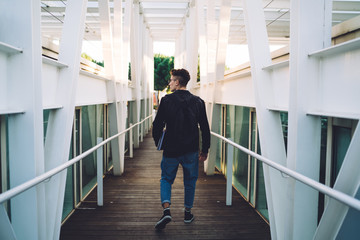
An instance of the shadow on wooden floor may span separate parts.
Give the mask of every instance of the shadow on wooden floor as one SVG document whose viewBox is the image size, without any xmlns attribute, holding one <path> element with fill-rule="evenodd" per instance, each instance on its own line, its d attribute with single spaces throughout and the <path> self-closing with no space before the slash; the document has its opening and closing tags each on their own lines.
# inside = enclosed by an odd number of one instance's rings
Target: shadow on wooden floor
<svg viewBox="0 0 360 240">
<path fill-rule="evenodd" d="M 201 163 L 193 211 L 195 218 L 194 223 L 184 225 L 182 169 L 179 167 L 178 175 L 173 186 L 171 211 L 173 219 L 163 231 L 155 231 L 154 226 L 163 213 L 160 203 L 160 165 L 162 153 L 156 150 L 150 133 L 134 152 L 134 158 L 125 158 L 125 172 L 120 178 L 107 174 L 104 180 L 104 207 L 98 207 L 96 203 L 96 191 L 94 190 L 66 222 L 62 226 L 60 239 L 64 240 L 99 239 L 109 240 L 114 239 L 270 239 L 270 230 L 268 225 L 242 197 L 233 189 L 233 195 L 232 206 L 226 206 L 225 201 L 226 180 L 222 175 L 206 176 L 203 172 L 203 167 Z"/>
</svg>

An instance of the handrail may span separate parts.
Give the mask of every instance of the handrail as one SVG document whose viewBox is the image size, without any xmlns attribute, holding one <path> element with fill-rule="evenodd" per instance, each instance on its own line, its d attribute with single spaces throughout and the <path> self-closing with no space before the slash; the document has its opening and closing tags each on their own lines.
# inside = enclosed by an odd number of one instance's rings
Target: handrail
<svg viewBox="0 0 360 240">
<path fill-rule="evenodd" d="M 237 144 L 230 140 L 214 132 L 210 133 L 235 147 L 257 159 L 261 161 L 267 165 L 303 183 L 322 193 L 339 201 L 359 211 L 360 211 L 360 201 L 344 193 L 337 190 L 331 188 L 314 180 L 299 173 L 281 165 L 270 160 L 238 144 Z"/>
<path fill-rule="evenodd" d="M 1 204 L 10 199 L 21 193 L 42 182 L 48 179 L 74 164 L 76 163 L 88 155 L 107 143 L 117 137 L 118 137 L 123 134 L 130 130 L 134 127 L 138 125 L 143 123 L 144 121 L 153 116 L 152 114 L 147 117 L 141 121 L 131 126 L 123 131 L 116 134 L 110 137 L 76 157 L 57 167 L 32 179 L 13 188 L 5 192 L 0 194 L 0 204 Z"/>
</svg>

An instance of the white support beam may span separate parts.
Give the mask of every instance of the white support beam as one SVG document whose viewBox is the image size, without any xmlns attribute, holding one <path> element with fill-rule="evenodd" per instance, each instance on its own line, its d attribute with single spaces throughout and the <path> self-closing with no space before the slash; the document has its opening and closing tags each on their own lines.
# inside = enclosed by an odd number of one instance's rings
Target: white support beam
<svg viewBox="0 0 360 240">
<path fill-rule="evenodd" d="M 189 17 L 186 18 L 186 69 L 189 71 L 190 75 L 190 80 L 187 86 L 187 88 L 191 91 L 194 86 L 196 86 L 197 80 L 198 55 L 198 34 L 197 13 L 197 9 L 194 7 L 190 7 L 189 12 Z"/>
<path fill-rule="evenodd" d="M 139 3 L 133 3 L 133 9 L 131 27 L 131 69 L 131 81 L 135 87 L 134 91 L 135 100 L 134 109 L 132 109 L 133 120 L 137 123 L 140 119 L 141 89 L 141 79 L 142 73 L 141 71 L 142 61 L 141 26 L 142 23 L 140 14 Z M 139 124 L 133 128 L 134 143 L 134 147 L 137 148 L 139 147 Z"/>
<path fill-rule="evenodd" d="M 41 41 L 40 16 L 40 2 L 35 0 L 5 0 L 0 2 L 0 40 L 1 44 L 0 61 L 5 67 L 1 68 L 0 85 L 2 95 L 1 100 L 5 100 L 4 109 L 20 109 L 25 110 L 23 114 L 8 115 L 8 139 L 9 181 L 10 189 L 44 172 L 43 122 L 42 97 Z M 40 227 L 46 223 L 45 216 L 45 196 L 44 185 L 33 188 L 11 200 L 11 222 L 17 239 L 46 239 L 45 230 Z"/>
<path fill-rule="evenodd" d="M 286 158 L 285 147 L 283 141 L 282 128 L 279 113 L 275 113 L 268 111 L 267 107 L 273 100 L 273 88 L 270 73 L 262 68 L 271 64 L 271 59 L 264 14 L 262 7 L 262 2 L 259 0 L 243 0 L 246 32 L 248 43 L 250 58 L 252 82 L 253 82 L 256 107 L 256 113 L 258 124 L 261 149 L 262 155 L 275 161 L 285 166 Z M 287 200 L 285 188 L 286 184 L 284 179 L 278 173 L 267 166 L 263 165 L 265 187 L 269 216 L 272 239 L 288 239 L 283 237 L 284 231 L 284 217 L 286 213 L 286 209 L 283 203 Z"/>
<path fill-rule="evenodd" d="M 208 63 L 207 70 L 208 70 L 207 74 L 209 82 L 213 82 L 214 84 L 212 88 L 208 87 L 208 95 L 212 97 L 210 97 L 212 103 L 211 110 L 209 114 L 211 128 L 213 128 L 215 123 L 219 120 L 219 116 L 214 116 L 213 112 L 215 107 L 215 96 L 217 89 L 217 81 L 224 79 L 225 65 L 227 46 L 229 36 L 231 9 L 231 0 L 222 0 L 220 10 L 219 20 L 220 21 L 216 22 L 215 17 L 215 7 L 213 1 L 208 1 L 207 17 L 208 21 L 207 26 L 207 35 L 208 50 L 207 57 Z M 213 149 L 208 160 L 204 163 L 205 170 L 207 175 L 213 175 L 215 170 L 216 149 Z"/>
<path fill-rule="evenodd" d="M 116 76 L 114 64 L 114 56 L 113 35 L 110 16 L 109 0 L 103 0 L 99 2 L 99 10 L 101 26 L 101 35 L 103 47 L 104 65 L 106 74 L 110 77 L 111 81 L 107 82 L 107 87 L 108 101 L 111 102 L 108 109 L 109 113 L 110 135 L 115 135 L 120 131 L 119 120 L 118 96 L 116 84 Z M 121 147 L 119 138 L 115 138 L 111 143 L 114 171 L 114 175 L 121 175 L 123 171 L 122 164 L 121 150 L 122 146 Z"/>
<path fill-rule="evenodd" d="M 128 82 L 129 64 L 131 60 L 130 57 L 130 48 L 131 30 L 132 12 L 133 14 L 132 5 L 132 0 L 126 0 L 124 4 L 125 4 L 124 9 L 124 15 L 123 19 L 124 21 L 123 26 L 123 30 L 122 41 L 123 41 L 121 57 L 122 57 L 122 64 L 121 68 L 122 68 L 121 82 L 120 84 L 122 85 L 121 98 L 123 106 L 121 114 L 125 117 L 128 113 L 127 112 L 127 100 L 128 86 Z M 124 122 L 125 126 L 126 128 L 126 122 Z M 128 142 L 131 143 L 131 140 Z"/>
<path fill-rule="evenodd" d="M 198 0 L 197 3 L 196 7 L 198 12 L 197 15 L 198 19 L 197 21 L 198 25 L 199 43 L 200 66 L 200 83 L 202 84 L 206 84 L 207 82 L 207 51 L 206 30 L 205 19 L 204 8 L 204 4 L 205 0 Z M 203 90 L 200 95 L 203 99 L 207 100 L 206 95 L 207 94 L 203 92 Z M 202 91 L 204 88 L 201 88 Z"/>
<path fill-rule="evenodd" d="M 113 50 L 114 54 L 114 65 L 119 67 L 114 68 L 114 79 L 116 83 L 114 87 L 118 88 L 117 92 L 118 96 L 116 96 L 118 117 L 118 127 L 119 132 L 124 131 L 126 127 L 126 115 L 123 113 L 126 112 L 126 99 L 127 81 L 124 81 L 123 76 L 123 71 L 125 71 L 124 63 L 127 58 L 123 58 L 123 53 L 124 49 L 123 44 L 123 27 L 122 4 L 122 0 L 114 0 L 114 27 L 113 42 L 114 46 Z M 125 135 L 121 135 L 118 140 L 119 142 L 119 147 L 120 167 L 118 173 L 122 174 L 124 171 L 125 140 Z"/>
<path fill-rule="evenodd" d="M 208 101 L 207 108 L 207 114 L 210 126 L 213 131 L 216 127 L 217 128 L 216 124 L 220 119 L 220 115 L 214 114 L 216 110 L 215 100 L 216 78 L 216 55 L 218 35 L 218 24 L 215 17 L 215 8 L 214 1 L 210 0 L 207 0 L 206 3 L 207 8 L 206 13 L 206 33 L 207 49 L 206 58 L 207 82 L 208 84 L 206 88 L 206 100 Z M 204 163 L 204 171 L 207 175 L 211 175 L 214 173 L 214 169 L 216 158 L 217 152 L 216 154 L 217 148 L 211 150 L 208 159 Z"/>
<path fill-rule="evenodd" d="M 80 63 L 80 58 L 85 25 L 85 17 L 87 0 L 81 1 L 72 1 L 67 3 L 66 12 L 66 16 L 63 29 L 59 54 L 59 62 L 65 63 L 69 67 L 59 69 L 59 77 L 58 86 L 56 90 L 56 103 L 64 107 L 55 111 L 51 111 L 49 116 L 48 127 L 46 137 L 45 148 L 46 170 L 50 170 L 67 161 L 69 157 L 70 145 L 72 134 L 72 130 L 76 95 L 79 75 Z M 46 239 L 58 239 L 60 235 L 60 230 L 62 217 L 66 179 L 66 170 L 58 176 L 60 177 L 52 178 L 46 185 L 46 206 L 47 210 L 46 233 Z"/>
<path fill-rule="evenodd" d="M 287 164 L 289 168 L 315 180 L 319 180 L 321 126 L 320 117 L 306 115 L 307 111 L 316 108 L 319 104 L 319 100 L 321 91 L 319 82 L 321 78 L 320 67 L 320 63 L 317 59 L 309 58 L 308 54 L 314 51 L 322 49 L 329 43 L 330 36 L 328 36 L 330 24 L 325 22 L 328 18 L 328 13 L 325 11 L 331 11 L 331 7 L 328 7 L 329 0 L 314 1 L 308 0 L 296 1 L 291 1 L 291 15 L 290 38 L 292 41 L 290 47 L 290 89 L 288 127 L 288 141 Z M 317 225 L 318 199 L 318 192 L 311 189 L 298 182 L 290 180 L 288 196 L 291 204 L 287 210 L 291 214 L 286 221 L 286 229 L 288 229 L 287 239 L 313 239 Z"/>
<path fill-rule="evenodd" d="M 216 66 L 215 70 L 216 74 L 215 81 L 221 80 L 224 78 L 225 66 L 226 55 L 229 36 L 230 25 L 231 7 L 231 0 L 222 0 L 222 2 L 221 6 L 218 27 L 218 38 L 217 42 L 216 59 Z"/>
</svg>

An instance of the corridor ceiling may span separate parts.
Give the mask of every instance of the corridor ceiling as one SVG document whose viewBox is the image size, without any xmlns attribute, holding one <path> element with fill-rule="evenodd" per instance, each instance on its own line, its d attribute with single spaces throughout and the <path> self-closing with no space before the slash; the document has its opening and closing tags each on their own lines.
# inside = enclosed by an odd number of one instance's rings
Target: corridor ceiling
<svg viewBox="0 0 360 240">
<path fill-rule="evenodd" d="M 140 3 L 140 12 L 144 17 L 144 21 L 148 28 L 154 41 L 174 41 L 179 35 L 184 26 L 185 20 L 192 4 L 196 4 L 195 0 L 134 0 Z M 286 43 L 289 41 L 290 29 L 290 0 L 263 0 L 263 5 L 268 33 L 270 43 Z M 65 14 L 66 0 L 43 0 L 41 4 L 42 35 L 47 38 L 56 40 L 60 39 L 61 31 Z M 244 20 L 242 1 L 238 0 L 232 0 L 232 4 L 229 40 L 229 44 L 239 44 L 246 43 Z M 333 13 L 332 20 L 334 25 L 360 15 L 360 1 L 351 0 L 347 1 L 333 1 Z M 98 4 L 98 0 L 89 0 L 88 3 L 86 19 L 85 40 L 100 40 L 100 22 Z M 215 15 L 218 20 L 221 0 L 214 0 L 215 6 Z M 113 0 L 109 1 L 111 16 L 113 19 Z M 205 18 L 207 9 L 206 5 L 207 1 L 204 1 L 205 5 L 203 10 Z"/>
</svg>

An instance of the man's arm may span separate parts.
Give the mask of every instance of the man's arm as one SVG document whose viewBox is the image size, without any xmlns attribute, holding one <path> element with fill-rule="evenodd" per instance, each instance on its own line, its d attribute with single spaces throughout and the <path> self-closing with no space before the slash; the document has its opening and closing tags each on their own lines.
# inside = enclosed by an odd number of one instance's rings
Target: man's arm
<svg viewBox="0 0 360 240">
<path fill-rule="evenodd" d="M 202 138 L 202 147 L 201 152 L 199 158 L 200 161 L 202 161 L 206 160 L 208 151 L 210 147 L 210 130 L 208 121 L 205 108 L 205 104 L 203 100 L 201 100 L 201 105 L 200 109 L 199 122 Z"/>
<path fill-rule="evenodd" d="M 161 102 L 160 102 L 156 116 L 153 122 L 153 124 L 152 135 L 155 142 L 155 146 L 157 146 L 159 140 L 162 134 L 164 126 L 165 126 L 165 106 L 164 108 L 165 103 L 164 102 L 166 101 L 161 100 Z"/>
</svg>

